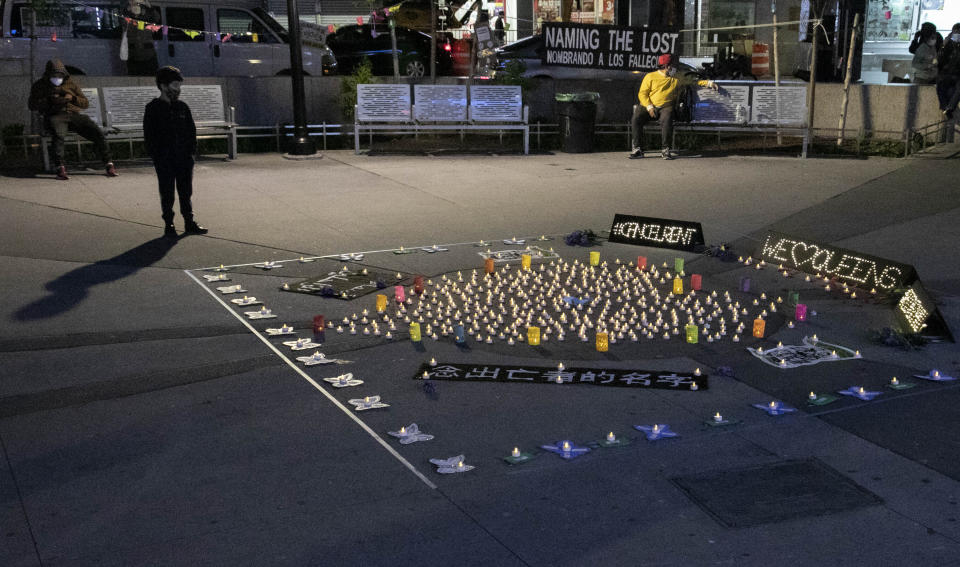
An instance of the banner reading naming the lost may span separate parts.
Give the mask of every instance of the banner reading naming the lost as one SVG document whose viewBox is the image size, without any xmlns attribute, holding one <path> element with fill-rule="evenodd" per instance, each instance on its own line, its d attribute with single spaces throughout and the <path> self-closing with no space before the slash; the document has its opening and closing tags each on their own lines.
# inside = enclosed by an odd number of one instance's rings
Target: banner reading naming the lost
<svg viewBox="0 0 960 567">
<path fill-rule="evenodd" d="M 670 29 L 658 28 L 641 28 L 593 24 L 543 22 L 542 35 L 544 42 L 542 61 L 543 65 L 553 65 L 629 71 L 650 71 L 656 69 L 658 56 L 667 53 L 677 53 L 679 33 Z"/>
</svg>

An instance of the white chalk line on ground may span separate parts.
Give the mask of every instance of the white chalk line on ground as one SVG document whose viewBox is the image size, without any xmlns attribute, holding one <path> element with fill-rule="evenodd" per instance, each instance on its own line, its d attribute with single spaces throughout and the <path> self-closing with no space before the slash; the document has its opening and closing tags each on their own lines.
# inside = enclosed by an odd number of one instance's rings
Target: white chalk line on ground
<svg viewBox="0 0 960 567">
<path fill-rule="evenodd" d="M 272 343 L 258 331 L 234 309 L 217 296 L 215 292 L 202 282 L 189 270 L 184 270 L 185 273 L 246 327 L 302 378 L 310 384 L 345 414 L 356 423 L 368 434 L 431 489 L 437 489 L 436 485 L 401 455 L 369 426 L 341 403 L 317 382 L 292 361 Z"/>
</svg>

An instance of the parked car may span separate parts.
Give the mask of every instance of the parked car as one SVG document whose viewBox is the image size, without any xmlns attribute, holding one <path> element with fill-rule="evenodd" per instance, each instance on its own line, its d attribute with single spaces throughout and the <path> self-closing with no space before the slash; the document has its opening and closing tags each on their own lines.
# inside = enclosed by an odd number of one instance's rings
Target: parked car
<svg viewBox="0 0 960 567">
<path fill-rule="evenodd" d="M 152 35 L 159 65 L 176 65 L 188 76 L 268 76 L 289 74 L 289 44 L 286 30 L 260 7 L 260 0 L 154 0 L 139 19 L 152 25 L 169 26 L 167 35 L 160 28 Z M 1 0 L 0 21 L 2 25 L 0 56 L 4 74 L 30 76 L 31 60 L 35 77 L 42 74 L 46 61 L 55 57 L 63 60 L 71 73 L 104 76 L 124 75 L 127 69 L 119 56 L 124 23 L 118 3 L 96 1 L 80 4 L 62 4 L 62 11 L 48 21 L 38 19 L 34 34 L 43 40 L 31 44 L 29 27 L 31 4 L 29 0 Z M 304 71 L 310 75 L 335 75 L 337 66 L 333 52 L 324 45 L 305 45 L 302 50 Z"/>
<path fill-rule="evenodd" d="M 371 61 L 374 75 L 393 75 L 393 61 L 391 37 L 388 26 L 383 22 L 375 25 L 368 24 L 342 26 L 334 33 L 327 36 L 327 44 L 333 51 L 341 74 L 350 74 L 365 58 Z M 418 78 L 429 75 L 429 65 L 431 37 L 426 33 L 403 27 L 395 27 L 400 75 L 405 77 Z M 437 48 L 437 75 L 448 73 L 452 67 L 450 54 L 441 43 Z"/>
</svg>

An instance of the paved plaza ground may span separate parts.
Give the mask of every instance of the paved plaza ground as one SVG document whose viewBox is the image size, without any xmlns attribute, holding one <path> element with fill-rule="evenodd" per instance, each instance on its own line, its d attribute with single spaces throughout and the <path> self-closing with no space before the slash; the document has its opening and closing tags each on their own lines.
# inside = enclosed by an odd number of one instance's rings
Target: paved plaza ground
<svg viewBox="0 0 960 567">
<path fill-rule="evenodd" d="M 812 159 L 729 156 L 628 160 L 625 153 L 506 155 L 370 155 L 331 150 L 318 160 L 288 161 L 277 155 L 242 155 L 235 161 L 206 157 L 196 167 L 194 207 L 209 235 L 163 239 L 154 171 L 144 162 L 122 164 L 118 179 L 75 168 L 69 182 L 32 171 L 0 171 L 0 310 L 0 566 L 154 565 L 535 565 L 539 566 L 842 565 L 960 565 L 960 383 L 913 379 L 935 368 L 947 376 L 960 376 L 960 352 L 952 341 L 906 349 L 874 343 L 870 333 L 895 324 L 892 306 L 859 289 L 858 299 L 818 282 L 696 253 L 600 242 L 591 247 L 567 246 L 562 237 L 577 229 L 608 230 L 616 213 L 702 222 L 707 245 L 727 243 L 736 256 L 754 256 L 761 236 L 773 230 L 912 265 L 954 334 L 960 332 L 960 265 L 953 250 L 960 232 L 960 162 L 956 159 Z M 476 270 L 482 286 L 484 251 L 524 250 L 537 245 L 549 258 L 534 258 L 534 274 L 599 255 L 613 269 L 644 255 L 663 275 L 681 256 L 687 273 L 702 274 L 704 290 L 730 291 L 751 313 L 796 290 L 811 312 L 807 321 L 790 328 L 790 308 L 769 313 L 766 337 L 686 343 L 678 336 L 619 340 L 602 354 L 571 332 L 536 347 L 497 339 L 458 346 L 450 335 L 411 343 L 402 314 L 391 337 L 348 332 L 353 314 L 374 319 L 376 292 L 350 300 L 284 292 L 281 287 L 346 267 L 389 275 L 425 275 L 431 292 Z M 429 359 L 475 368 L 555 367 L 706 374 L 700 390 L 416 379 Z M 764 363 L 746 349 L 796 345 L 811 335 L 860 352 L 861 357 L 784 370 Z M 320 352 L 344 364 L 309 366 L 268 329 L 290 324 L 298 337 L 312 338 L 312 318 L 319 313 L 344 330 L 327 329 Z M 238 284 L 279 317 L 253 321 L 217 287 Z M 856 384 L 883 394 L 870 402 L 844 396 L 824 407 L 807 403 L 810 391 L 831 395 Z M 568 461 L 539 447 L 566 440 L 592 451 Z M 388 433 L 414 423 L 434 439 L 404 445 Z M 472 471 L 440 475 L 430 460 L 459 456 Z M 679 436 L 649 442 L 634 425 L 666 424 Z M 777 400 L 799 410 L 776 418 L 750 406 Z M 375 395 L 390 407 L 357 412 L 348 400 Z M 322 379 L 348 372 L 364 384 L 338 389 Z M 512 466 L 504 460 L 515 446 L 535 458 Z M 900 390 L 887 387 L 893 376 L 916 386 Z M 608 432 L 629 444 L 603 447 Z M 736 424 L 711 426 L 715 412 Z"/>
</svg>

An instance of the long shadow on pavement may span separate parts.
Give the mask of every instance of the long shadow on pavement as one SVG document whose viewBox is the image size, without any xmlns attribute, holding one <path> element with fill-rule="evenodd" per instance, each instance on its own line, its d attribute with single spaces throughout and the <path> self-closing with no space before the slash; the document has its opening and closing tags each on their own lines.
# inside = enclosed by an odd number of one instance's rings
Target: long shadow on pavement
<svg viewBox="0 0 960 567">
<path fill-rule="evenodd" d="M 51 294 L 19 309 L 14 316 L 17 321 L 27 321 L 52 317 L 70 310 L 86 298 L 92 286 L 119 280 L 132 275 L 141 269 L 152 265 L 160 260 L 175 246 L 179 239 L 161 237 L 146 242 L 116 256 L 77 268 L 46 283 L 45 287 Z"/>
</svg>

